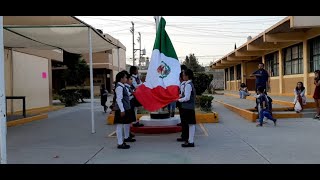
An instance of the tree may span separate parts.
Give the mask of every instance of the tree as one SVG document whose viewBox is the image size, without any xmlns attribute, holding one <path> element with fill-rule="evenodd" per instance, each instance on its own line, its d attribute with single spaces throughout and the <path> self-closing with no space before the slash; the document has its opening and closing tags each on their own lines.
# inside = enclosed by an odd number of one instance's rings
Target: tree
<svg viewBox="0 0 320 180">
<path fill-rule="evenodd" d="M 213 77 L 212 75 L 208 75 L 204 73 L 195 73 L 194 76 L 193 85 L 194 83 L 195 90 L 197 95 L 202 95 L 203 92 L 208 89 L 211 81 L 212 81 Z"/>
<path fill-rule="evenodd" d="M 86 62 L 82 57 L 81 55 L 77 54 L 75 54 L 64 51 L 63 54 L 64 63 L 67 67 L 68 68 L 64 70 L 63 74 L 63 78 L 67 83 L 68 86 L 79 86 L 83 85 L 86 78 L 87 77 L 89 76 L 89 67 Z"/>
<path fill-rule="evenodd" d="M 194 72 L 204 72 L 205 70 L 205 68 L 199 64 L 198 60 L 194 54 L 190 54 L 189 57 L 187 55 L 185 61 L 182 63 L 185 65 Z"/>
</svg>

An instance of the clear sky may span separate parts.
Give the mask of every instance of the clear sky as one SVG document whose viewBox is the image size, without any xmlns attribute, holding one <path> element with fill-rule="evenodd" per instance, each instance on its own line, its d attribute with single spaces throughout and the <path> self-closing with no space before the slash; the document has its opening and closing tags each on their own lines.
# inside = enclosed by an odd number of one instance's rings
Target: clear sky
<svg viewBox="0 0 320 180">
<path fill-rule="evenodd" d="M 167 21 L 166 30 L 172 42 L 180 61 L 184 60 L 186 55 L 193 53 L 198 59 L 201 64 L 205 65 L 209 65 L 209 63 L 225 55 L 233 50 L 235 45 L 240 46 L 247 41 L 247 37 L 250 36 L 254 37 L 281 20 L 287 16 L 162 16 Z M 140 32 L 142 41 L 141 47 L 146 49 L 146 56 L 151 57 L 152 50 L 155 38 L 155 21 L 153 16 L 76 16 L 80 19 L 98 29 L 102 29 L 104 33 L 109 34 L 115 38 L 120 40 L 126 47 L 126 52 L 127 64 L 132 64 L 132 33 L 129 31 L 132 26 L 131 22 L 134 22 L 135 26 L 135 49 L 139 49 L 139 44 L 137 40 L 138 36 L 138 32 Z M 135 57 L 138 57 L 139 52 L 136 52 Z"/>
</svg>

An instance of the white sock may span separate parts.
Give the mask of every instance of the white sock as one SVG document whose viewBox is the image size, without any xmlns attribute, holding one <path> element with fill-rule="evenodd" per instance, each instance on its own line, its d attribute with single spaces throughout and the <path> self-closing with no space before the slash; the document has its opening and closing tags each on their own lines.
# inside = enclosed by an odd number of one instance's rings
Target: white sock
<svg viewBox="0 0 320 180">
<path fill-rule="evenodd" d="M 135 116 L 136 117 L 137 117 L 137 113 L 138 109 L 137 107 L 134 108 Z M 137 118 L 136 121 L 137 122 L 139 122 Z"/>
<path fill-rule="evenodd" d="M 124 124 L 124 137 L 125 139 L 129 138 L 130 132 L 130 125 L 132 124 Z"/>
<path fill-rule="evenodd" d="M 122 135 L 123 129 L 123 124 L 117 124 L 116 131 L 117 138 L 118 142 L 118 146 L 119 145 L 123 144 L 123 133 Z"/>
<path fill-rule="evenodd" d="M 189 137 L 188 142 L 190 143 L 194 143 L 194 139 L 195 129 L 195 125 L 193 124 L 189 124 Z"/>
</svg>

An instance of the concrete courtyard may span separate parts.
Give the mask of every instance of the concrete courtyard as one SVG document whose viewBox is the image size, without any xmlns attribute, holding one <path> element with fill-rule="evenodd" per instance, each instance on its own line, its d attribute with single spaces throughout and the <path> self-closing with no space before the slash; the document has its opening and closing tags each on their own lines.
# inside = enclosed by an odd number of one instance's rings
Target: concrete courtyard
<svg viewBox="0 0 320 180">
<path fill-rule="evenodd" d="M 7 142 L 8 164 L 117 164 L 239 164 L 243 164 L 314 163 L 320 162 L 320 141 L 316 140 L 320 133 L 320 122 L 311 118 L 291 119 L 279 119 L 277 127 L 271 122 L 263 127 L 258 127 L 217 103 L 213 103 L 214 110 L 219 113 L 219 123 L 197 125 L 195 141 L 196 148 L 182 148 L 180 143 L 175 140 L 181 134 L 153 135 L 136 134 L 136 142 L 130 143 L 131 147 L 129 150 L 120 150 L 116 148 L 115 125 L 106 125 L 106 115 L 103 110 L 98 99 L 95 99 L 95 113 L 96 133 L 91 135 L 91 122 L 90 103 L 86 103 L 49 113 L 49 118 L 41 121 L 36 121 L 22 125 L 8 128 Z"/>
</svg>

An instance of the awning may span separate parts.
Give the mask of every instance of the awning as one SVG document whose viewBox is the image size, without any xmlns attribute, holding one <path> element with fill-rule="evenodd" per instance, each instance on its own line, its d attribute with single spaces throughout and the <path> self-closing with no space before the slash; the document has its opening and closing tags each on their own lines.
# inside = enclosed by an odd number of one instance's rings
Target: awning
<svg viewBox="0 0 320 180">
<path fill-rule="evenodd" d="M 112 40 L 106 37 L 91 26 L 72 16 L 4 16 L 4 46 L 10 48 L 23 48 L 46 49 L 62 49 L 69 52 L 80 54 L 89 53 L 88 42 L 88 32 L 89 28 L 92 29 L 92 52 L 100 52 L 109 50 L 117 47 L 125 49 L 119 41 L 114 39 Z"/>
</svg>

